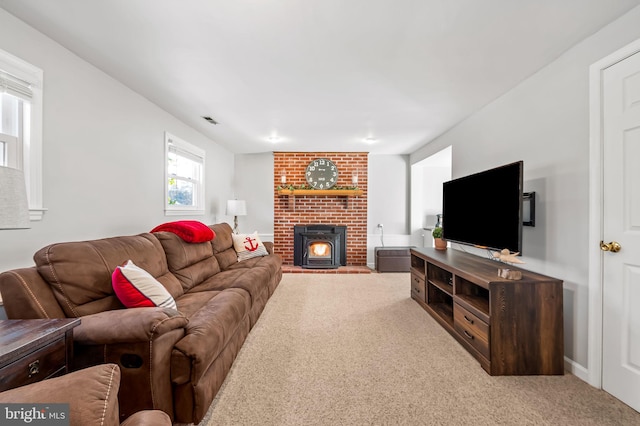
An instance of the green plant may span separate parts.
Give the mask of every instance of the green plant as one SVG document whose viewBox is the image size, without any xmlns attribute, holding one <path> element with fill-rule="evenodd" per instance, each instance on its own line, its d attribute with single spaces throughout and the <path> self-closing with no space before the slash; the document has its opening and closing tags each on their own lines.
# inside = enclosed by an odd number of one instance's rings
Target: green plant
<svg viewBox="0 0 640 426">
<path fill-rule="evenodd" d="M 433 238 L 442 238 L 443 232 L 443 228 L 441 227 L 437 227 L 433 229 L 432 234 Z"/>
</svg>

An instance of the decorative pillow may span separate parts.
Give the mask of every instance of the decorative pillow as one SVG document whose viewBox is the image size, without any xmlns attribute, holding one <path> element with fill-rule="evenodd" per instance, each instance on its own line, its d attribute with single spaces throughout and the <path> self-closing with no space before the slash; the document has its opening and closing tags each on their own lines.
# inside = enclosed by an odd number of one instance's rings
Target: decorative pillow
<svg viewBox="0 0 640 426">
<path fill-rule="evenodd" d="M 112 285 L 117 297 L 127 308 L 142 307 L 161 307 L 177 309 L 175 301 L 168 291 L 152 275 L 129 260 L 124 266 L 118 266 L 114 271 L 112 275 Z"/>
<path fill-rule="evenodd" d="M 238 261 L 241 261 L 256 257 L 268 255 L 266 248 L 258 236 L 257 231 L 252 234 L 232 234 L 235 251 L 238 253 Z"/>
<path fill-rule="evenodd" d="M 160 224 L 150 231 L 155 232 L 165 231 L 174 233 L 187 242 L 192 243 L 198 243 L 210 241 L 215 238 L 215 234 L 211 228 L 201 222 L 192 220 L 182 220 Z"/>
</svg>

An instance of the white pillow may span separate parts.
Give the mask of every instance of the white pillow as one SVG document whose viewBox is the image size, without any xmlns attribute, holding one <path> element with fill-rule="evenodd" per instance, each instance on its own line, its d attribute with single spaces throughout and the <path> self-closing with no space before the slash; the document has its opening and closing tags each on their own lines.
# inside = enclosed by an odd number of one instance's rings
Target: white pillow
<svg viewBox="0 0 640 426">
<path fill-rule="evenodd" d="M 257 231 L 252 234 L 232 234 L 234 247 L 238 255 L 238 261 L 246 260 L 251 258 L 268 255 L 266 248 L 258 236 Z"/>
</svg>

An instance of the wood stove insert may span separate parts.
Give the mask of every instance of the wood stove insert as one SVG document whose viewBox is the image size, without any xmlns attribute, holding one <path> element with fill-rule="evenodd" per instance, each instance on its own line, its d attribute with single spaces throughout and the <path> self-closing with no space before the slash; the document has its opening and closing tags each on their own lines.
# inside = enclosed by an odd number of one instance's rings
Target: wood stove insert
<svg viewBox="0 0 640 426">
<path fill-rule="evenodd" d="M 335 269 L 341 266 L 346 266 L 346 226 L 342 226 L 319 224 L 312 225 L 294 225 L 294 265 L 310 269 Z"/>
</svg>

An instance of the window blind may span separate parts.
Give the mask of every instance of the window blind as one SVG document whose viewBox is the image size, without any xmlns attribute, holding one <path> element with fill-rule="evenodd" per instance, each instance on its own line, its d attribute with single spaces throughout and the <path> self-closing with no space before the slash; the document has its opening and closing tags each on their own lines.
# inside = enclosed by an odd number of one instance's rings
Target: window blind
<svg viewBox="0 0 640 426">
<path fill-rule="evenodd" d="M 29 101 L 32 99 L 33 95 L 33 89 L 32 91 L 33 84 L 29 82 L 12 75 L 7 72 L 0 69 L 0 91 L 4 92 L 17 97 L 24 100 Z"/>
<path fill-rule="evenodd" d="M 170 154 L 172 153 L 195 162 L 202 164 L 204 160 L 202 156 L 197 155 L 193 153 L 181 148 L 171 141 L 168 149 Z"/>
</svg>

